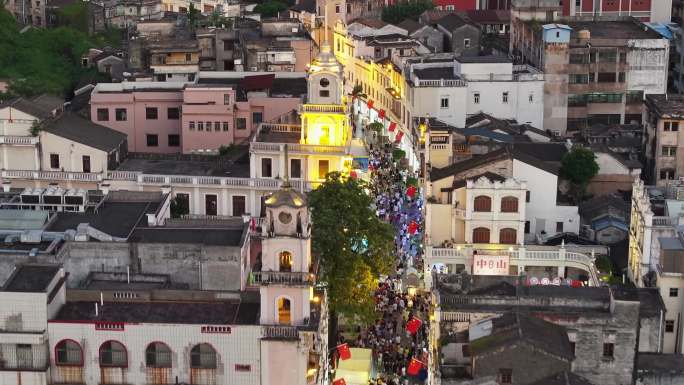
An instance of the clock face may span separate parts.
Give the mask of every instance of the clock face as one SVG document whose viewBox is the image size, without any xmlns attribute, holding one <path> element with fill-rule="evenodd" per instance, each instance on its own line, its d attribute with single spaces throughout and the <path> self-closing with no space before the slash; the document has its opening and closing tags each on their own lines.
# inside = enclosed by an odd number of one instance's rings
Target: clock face
<svg viewBox="0 0 684 385">
<path fill-rule="evenodd" d="M 278 218 L 281 223 L 286 224 L 290 223 L 292 219 L 292 215 L 289 213 L 285 212 L 281 212 L 278 217 Z"/>
<path fill-rule="evenodd" d="M 320 85 L 323 87 L 327 87 L 330 83 L 328 79 L 326 78 L 322 78 L 320 81 Z"/>
</svg>

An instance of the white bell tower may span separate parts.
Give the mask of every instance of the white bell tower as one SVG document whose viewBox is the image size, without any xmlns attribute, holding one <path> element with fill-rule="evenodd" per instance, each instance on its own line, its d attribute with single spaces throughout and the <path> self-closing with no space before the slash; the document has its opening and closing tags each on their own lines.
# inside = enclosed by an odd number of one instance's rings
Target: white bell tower
<svg viewBox="0 0 684 385">
<path fill-rule="evenodd" d="M 310 272 L 311 264 L 310 241 L 310 216 L 305 196 L 292 189 L 287 179 L 280 190 L 276 191 L 265 201 L 266 213 L 262 227 L 262 272 L 254 272 L 255 282 L 260 285 L 261 308 L 260 323 L 266 325 L 290 325 L 295 326 L 304 325 L 311 315 L 310 303 L 313 297 L 314 276 Z"/>
</svg>

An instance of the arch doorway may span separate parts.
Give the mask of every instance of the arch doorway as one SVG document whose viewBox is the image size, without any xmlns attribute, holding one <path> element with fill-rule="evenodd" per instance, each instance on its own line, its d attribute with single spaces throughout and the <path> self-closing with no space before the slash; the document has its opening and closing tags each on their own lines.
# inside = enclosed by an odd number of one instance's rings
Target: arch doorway
<svg viewBox="0 0 684 385">
<path fill-rule="evenodd" d="M 291 325 L 291 302 L 288 298 L 280 297 L 277 302 L 278 310 L 278 324 L 283 325 Z"/>
</svg>

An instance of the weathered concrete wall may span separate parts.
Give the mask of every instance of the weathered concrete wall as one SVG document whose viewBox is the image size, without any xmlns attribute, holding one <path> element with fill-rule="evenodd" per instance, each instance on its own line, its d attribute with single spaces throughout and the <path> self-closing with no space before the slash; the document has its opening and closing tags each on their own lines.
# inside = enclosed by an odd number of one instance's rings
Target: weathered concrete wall
<svg viewBox="0 0 684 385">
<path fill-rule="evenodd" d="M 564 371 L 570 371 L 570 363 L 535 349 L 528 345 L 517 342 L 516 345 L 511 345 L 473 358 L 473 377 L 477 378 L 498 375 L 499 369 L 503 368 L 512 369 L 512 376 L 513 384 L 518 385 L 530 384 L 549 376 Z M 526 358 L 521 360 L 521 356 Z"/>
<path fill-rule="evenodd" d="M 136 262 L 132 259 L 129 244 L 121 242 L 67 242 L 59 252 L 56 262 L 63 264 L 65 271 L 69 272 L 68 282 L 67 283 L 68 287 L 78 287 L 86 278 L 91 271 L 112 271 L 125 272 L 127 266 L 131 266 L 131 270 L 135 271 Z"/>
</svg>

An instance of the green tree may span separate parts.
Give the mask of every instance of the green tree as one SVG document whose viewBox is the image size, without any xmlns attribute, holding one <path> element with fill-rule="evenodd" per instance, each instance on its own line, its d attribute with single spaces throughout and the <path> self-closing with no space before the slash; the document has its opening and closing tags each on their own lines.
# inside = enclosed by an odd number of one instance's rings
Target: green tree
<svg viewBox="0 0 684 385">
<path fill-rule="evenodd" d="M 599 169 L 594 153 L 590 149 L 582 147 L 574 147 L 571 151 L 567 152 L 563 157 L 561 161 L 561 176 L 570 182 L 572 186 L 571 193 L 577 203 L 584 197 L 587 185 L 592 178 L 598 173 Z"/>
<path fill-rule="evenodd" d="M 270 17 L 274 17 L 278 16 L 278 13 L 283 11 L 287 9 L 287 5 L 281 1 L 275 0 L 270 0 L 263 3 L 259 4 L 254 8 L 254 12 L 261 14 L 261 16 L 265 18 Z"/>
<path fill-rule="evenodd" d="M 188 16 L 187 16 L 190 28 L 193 30 L 197 27 L 199 20 L 200 15 L 200 11 L 196 8 L 195 7 L 193 3 L 190 3 L 189 9 L 188 12 Z"/>
<path fill-rule="evenodd" d="M 183 215 L 189 214 L 189 201 L 185 195 L 183 195 L 174 197 L 171 201 L 170 208 L 170 213 L 172 218 L 179 218 Z"/>
<path fill-rule="evenodd" d="M 389 23 L 396 24 L 408 18 L 415 19 L 426 10 L 430 10 L 434 8 L 433 0 L 405 0 L 407 1 L 402 1 L 390 6 L 383 8 L 382 13 L 382 20 Z"/>
<path fill-rule="evenodd" d="M 325 183 L 309 194 L 309 201 L 312 212 L 312 251 L 320 262 L 320 279 L 328 284 L 331 311 L 343 315 L 346 319 L 365 324 L 372 321 L 375 314 L 372 294 L 377 284 L 377 277 L 382 274 L 389 274 L 393 267 L 394 260 L 391 251 L 393 247 L 393 230 L 391 226 L 379 220 L 370 207 L 372 199 L 364 192 L 364 182 L 342 177 L 338 171 L 327 175 Z"/>
<path fill-rule="evenodd" d="M 88 2 L 77 1 L 73 3 L 60 8 L 57 11 L 57 17 L 58 25 L 69 27 L 82 31 L 88 31 Z"/>
</svg>

